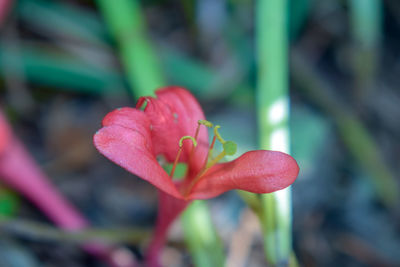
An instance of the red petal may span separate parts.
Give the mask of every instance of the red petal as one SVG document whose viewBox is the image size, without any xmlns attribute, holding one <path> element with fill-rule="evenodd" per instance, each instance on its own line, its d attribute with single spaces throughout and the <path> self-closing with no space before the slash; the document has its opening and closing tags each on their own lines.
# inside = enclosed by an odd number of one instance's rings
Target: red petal
<svg viewBox="0 0 400 267">
<path fill-rule="evenodd" d="M 171 179 L 159 164 L 152 150 L 152 143 L 150 137 L 150 129 L 146 128 L 149 123 L 145 115 L 143 117 L 143 112 L 132 109 L 130 114 L 125 113 L 126 109 L 122 109 L 113 112 L 106 116 L 103 122 L 107 126 L 100 129 L 94 136 L 94 143 L 96 147 L 101 153 L 112 161 L 141 178 L 151 183 L 155 186 L 167 193 L 177 198 L 181 198 L 180 194 L 177 190 Z M 118 114 L 124 114 L 127 116 L 118 116 Z"/>
<path fill-rule="evenodd" d="M 141 111 L 134 108 L 125 107 L 123 108 L 119 108 L 113 111 L 108 113 L 104 118 L 101 125 L 106 126 L 117 125 L 144 133 L 148 130 L 150 126 L 150 122 L 145 114 Z"/>
<path fill-rule="evenodd" d="M 256 151 L 251 151 L 244 154 L 234 161 L 213 166 L 205 175 L 194 187 L 188 199 L 205 199 L 214 197 L 229 190 L 238 189 L 256 193 L 270 193 L 287 187 L 293 183 L 299 173 L 299 168 L 296 162 L 291 156 L 281 152 L 261 150 Z"/>
<path fill-rule="evenodd" d="M 146 144 L 149 150 L 153 151 L 153 145 L 151 140 L 150 127 L 150 122 L 144 112 L 133 108 L 125 107 L 123 108 L 119 108 L 113 111 L 108 113 L 104 118 L 102 122 L 102 126 L 112 126 L 114 125 L 121 126 L 130 130 L 136 131 L 143 135 L 147 141 Z"/>
<path fill-rule="evenodd" d="M 148 101 L 145 112 L 151 122 L 153 128 L 152 133 L 153 144 L 157 154 L 163 154 L 170 162 L 174 161 L 179 148 L 178 144 L 181 137 L 187 135 L 194 136 L 199 120 L 205 119 L 204 114 L 199 104 L 193 95 L 188 91 L 182 88 L 173 86 L 171 87 L 166 87 L 156 92 L 157 98 L 146 97 L 147 102 Z M 194 155 L 194 159 L 191 165 L 191 169 L 197 172 L 200 168 L 207 154 L 208 148 L 208 134 L 205 127 L 201 127 L 198 138 L 198 146 Z M 184 149 L 182 154 L 181 161 L 187 161 L 192 146 L 190 142 L 184 142 Z M 138 105 L 143 104 L 143 97 L 138 103 Z"/>
</svg>

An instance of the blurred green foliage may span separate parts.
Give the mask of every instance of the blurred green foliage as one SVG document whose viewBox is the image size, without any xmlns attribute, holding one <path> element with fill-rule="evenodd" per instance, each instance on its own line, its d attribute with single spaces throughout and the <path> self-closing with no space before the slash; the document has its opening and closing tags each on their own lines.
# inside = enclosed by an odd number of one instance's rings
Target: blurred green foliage
<svg viewBox="0 0 400 267">
<path fill-rule="evenodd" d="M 15 192 L 12 191 L 0 185 L 0 216 L 3 216 L 10 217 L 14 215 L 18 209 L 19 205 L 19 199 Z"/>
<path fill-rule="evenodd" d="M 225 256 L 221 249 L 222 243 L 219 239 L 218 234 L 215 232 L 213 224 L 210 217 L 207 205 L 205 201 L 194 201 L 185 211 L 182 217 L 182 221 L 184 229 L 185 239 L 188 245 L 189 250 L 193 256 L 193 260 L 196 266 L 224 266 Z"/>
</svg>

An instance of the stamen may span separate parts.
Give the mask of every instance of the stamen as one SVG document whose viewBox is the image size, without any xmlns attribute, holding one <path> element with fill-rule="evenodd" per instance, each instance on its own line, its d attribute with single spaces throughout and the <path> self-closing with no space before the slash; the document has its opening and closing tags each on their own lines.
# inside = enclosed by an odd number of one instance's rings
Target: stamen
<svg viewBox="0 0 400 267">
<path fill-rule="evenodd" d="M 183 136 L 179 141 L 179 147 L 181 148 L 183 145 L 183 140 L 190 139 L 192 142 L 194 147 L 198 146 L 197 145 L 197 141 L 191 136 Z"/>
<path fill-rule="evenodd" d="M 215 144 L 216 138 L 215 134 L 212 141 L 212 142 L 207 153 L 207 157 L 206 157 L 204 162 L 202 166 L 203 166 L 203 168 L 206 166 L 210 157 L 211 155 L 212 157 L 213 149 Z"/>
<path fill-rule="evenodd" d="M 211 167 L 214 165 L 224 157 L 228 154 L 226 152 L 225 150 L 223 151 L 219 154 L 211 161 L 207 163 L 206 167 L 202 173 L 203 174 Z"/>
<path fill-rule="evenodd" d="M 237 144 L 235 142 L 231 141 L 228 141 L 223 144 L 223 148 L 227 155 L 234 155 L 236 153 L 237 149 Z"/>
<path fill-rule="evenodd" d="M 197 140 L 201 125 L 203 125 L 209 128 L 213 127 L 213 124 L 210 122 L 206 120 L 198 120 L 198 125 L 196 129 L 195 136 L 194 134 L 194 138 L 197 142 Z M 191 151 L 190 154 L 188 162 L 191 162 L 194 152 L 195 146 L 193 146 Z"/>
<path fill-rule="evenodd" d="M 182 147 L 180 147 L 178 151 L 178 153 L 175 159 L 170 175 L 170 178 L 173 178 L 174 173 L 180 157 L 182 151 Z"/>
<path fill-rule="evenodd" d="M 216 137 L 221 143 L 222 144 L 224 144 L 226 142 L 219 133 L 218 130 L 220 127 L 220 125 L 216 125 L 214 128 L 214 134 Z"/>
<path fill-rule="evenodd" d="M 200 126 L 203 125 L 209 128 L 213 127 L 213 126 L 212 122 L 205 120 L 198 120 L 197 123 L 196 133 L 194 135 L 194 139 L 198 140 L 197 139 L 197 138 L 199 135 L 200 130 Z"/>
<path fill-rule="evenodd" d="M 194 138 L 197 140 L 199 132 L 201 125 L 203 125 L 209 128 L 213 127 L 213 124 L 210 122 L 206 120 L 198 120 L 198 124 L 195 134 Z"/>
<path fill-rule="evenodd" d="M 210 155 L 213 151 L 213 150 L 215 143 L 217 137 L 214 135 L 212 142 L 209 149 L 209 153 Z"/>
<path fill-rule="evenodd" d="M 212 151 L 216 140 L 217 138 L 223 145 L 223 151 L 218 155 L 212 161 L 208 162 L 208 155 L 205 162 L 202 168 L 190 184 L 185 192 L 186 196 L 188 196 L 197 182 L 202 178 L 203 174 L 204 174 L 213 166 L 227 155 L 233 155 L 236 153 L 237 149 L 237 145 L 235 142 L 231 141 L 226 141 L 222 138 L 218 132 L 219 125 L 218 125 L 214 127 L 214 137 L 209 149 L 208 154 Z"/>
<path fill-rule="evenodd" d="M 216 125 L 214 128 L 214 134 L 213 139 L 208 151 L 207 156 L 204 163 L 203 164 L 203 169 L 207 166 L 210 155 L 211 157 L 213 153 L 213 149 L 215 144 L 216 139 L 218 139 L 222 144 L 226 143 L 226 142 L 219 133 L 218 130 L 221 126 L 220 125 Z"/>
<path fill-rule="evenodd" d="M 223 145 L 223 150 L 219 155 L 206 165 L 206 170 L 210 168 L 210 167 L 214 165 L 227 155 L 233 155 L 236 153 L 237 149 L 237 145 L 235 142 L 231 141 L 226 141 Z"/>
<path fill-rule="evenodd" d="M 198 123 L 199 125 L 203 125 L 209 128 L 212 128 L 213 127 L 213 123 L 209 122 L 211 121 L 203 120 L 199 120 Z"/>
<path fill-rule="evenodd" d="M 174 173 L 177 165 L 179 161 L 183 148 L 183 141 L 187 139 L 190 139 L 192 141 L 193 145 L 193 147 L 196 147 L 197 145 L 197 141 L 191 136 L 183 136 L 179 141 L 179 149 L 176 157 L 170 174 L 170 178 L 173 178 Z"/>
</svg>

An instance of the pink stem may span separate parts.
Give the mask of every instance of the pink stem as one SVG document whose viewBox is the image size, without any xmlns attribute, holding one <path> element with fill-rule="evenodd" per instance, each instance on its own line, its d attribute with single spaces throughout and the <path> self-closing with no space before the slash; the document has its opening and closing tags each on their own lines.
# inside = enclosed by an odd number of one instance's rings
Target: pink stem
<svg viewBox="0 0 400 267">
<path fill-rule="evenodd" d="M 159 190 L 159 205 L 158 216 L 156 225 L 156 229 L 154 233 L 153 238 L 147 250 L 146 257 L 146 266 L 151 267 L 160 267 L 160 255 L 165 243 L 167 236 L 169 228 L 172 223 L 181 213 L 187 206 L 191 202 L 177 199 Z"/>
<path fill-rule="evenodd" d="M 3 23 L 11 8 L 13 3 L 13 0 L 0 0 L 0 25 L 1 27 Z"/>
<path fill-rule="evenodd" d="M 57 190 L 48 180 L 47 176 L 42 172 L 33 159 L 16 138 L 10 137 L 6 146 L 0 156 L 0 177 L 8 184 L 31 200 L 35 204 L 54 222 L 62 228 L 71 231 L 81 229 L 88 226 L 88 221 L 75 210 L 73 206 L 69 204 L 67 200 L 60 195 Z M 120 257 L 116 257 L 120 251 L 106 245 L 98 243 L 91 243 L 84 246 L 85 250 L 109 263 L 110 266 L 119 267 L 130 267 L 135 266 L 135 261 L 133 257 L 126 253 Z"/>
<path fill-rule="evenodd" d="M 88 222 L 66 201 L 48 181 L 47 177 L 39 168 L 17 139 L 12 137 L 5 152 L 1 155 L 0 166 L 0 173 L 2 180 L 28 198 L 35 204 L 54 222 L 61 227 L 67 230 L 74 230 L 83 228 L 87 226 Z"/>
</svg>

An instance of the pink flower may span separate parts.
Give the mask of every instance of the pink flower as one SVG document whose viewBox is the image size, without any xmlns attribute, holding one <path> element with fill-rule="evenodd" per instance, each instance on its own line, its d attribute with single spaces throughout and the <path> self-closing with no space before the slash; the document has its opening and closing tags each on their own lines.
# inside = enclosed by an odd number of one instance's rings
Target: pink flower
<svg viewBox="0 0 400 267">
<path fill-rule="evenodd" d="M 114 162 L 132 173 L 156 186 L 160 191 L 160 199 L 159 214 L 155 236 L 147 254 L 149 265 L 157 266 L 158 252 L 162 247 L 169 225 L 181 212 L 192 199 L 206 199 L 215 197 L 229 190 L 238 189 L 256 193 L 270 193 L 284 188 L 293 183 L 299 173 L 299 168 L 295 160 L 287 154 L 275 151 L 259 150 L 247 152 L 234 161 L 223 163 L 217 163 L 226 155 L 233 155 L 236 151 L 236 144 L 231 141 L 225 141 L 218 132 L 219 126 L 214 126 L 206 120 L 198 101 L 186 90 L 178 87 L 167 87 L 156 91 L 157 98 L 149 97 L 141 97 L 138 102 L 136 108 L 121 108 L 113 111 L 106 115 L 102 123 L 103 127 L 94 135 L 94 144 L 101 153 Z M 185 177 L 178 181 L 173 180 L 175 168 L 178 162 L 186 163 L 187 169 Z M 173 164 L 172 172 L 168 174 L 159 163 L 157 156 L 163 156 L 165 161 Z M 223 144 L 223 151 L 213 158 L 214 145 L 217 140 Z M 206 127 L 214 127 L 214 136 L 209 146 Z M 145 105 L 144 111 L 140 109 Z"/>
</svg>

